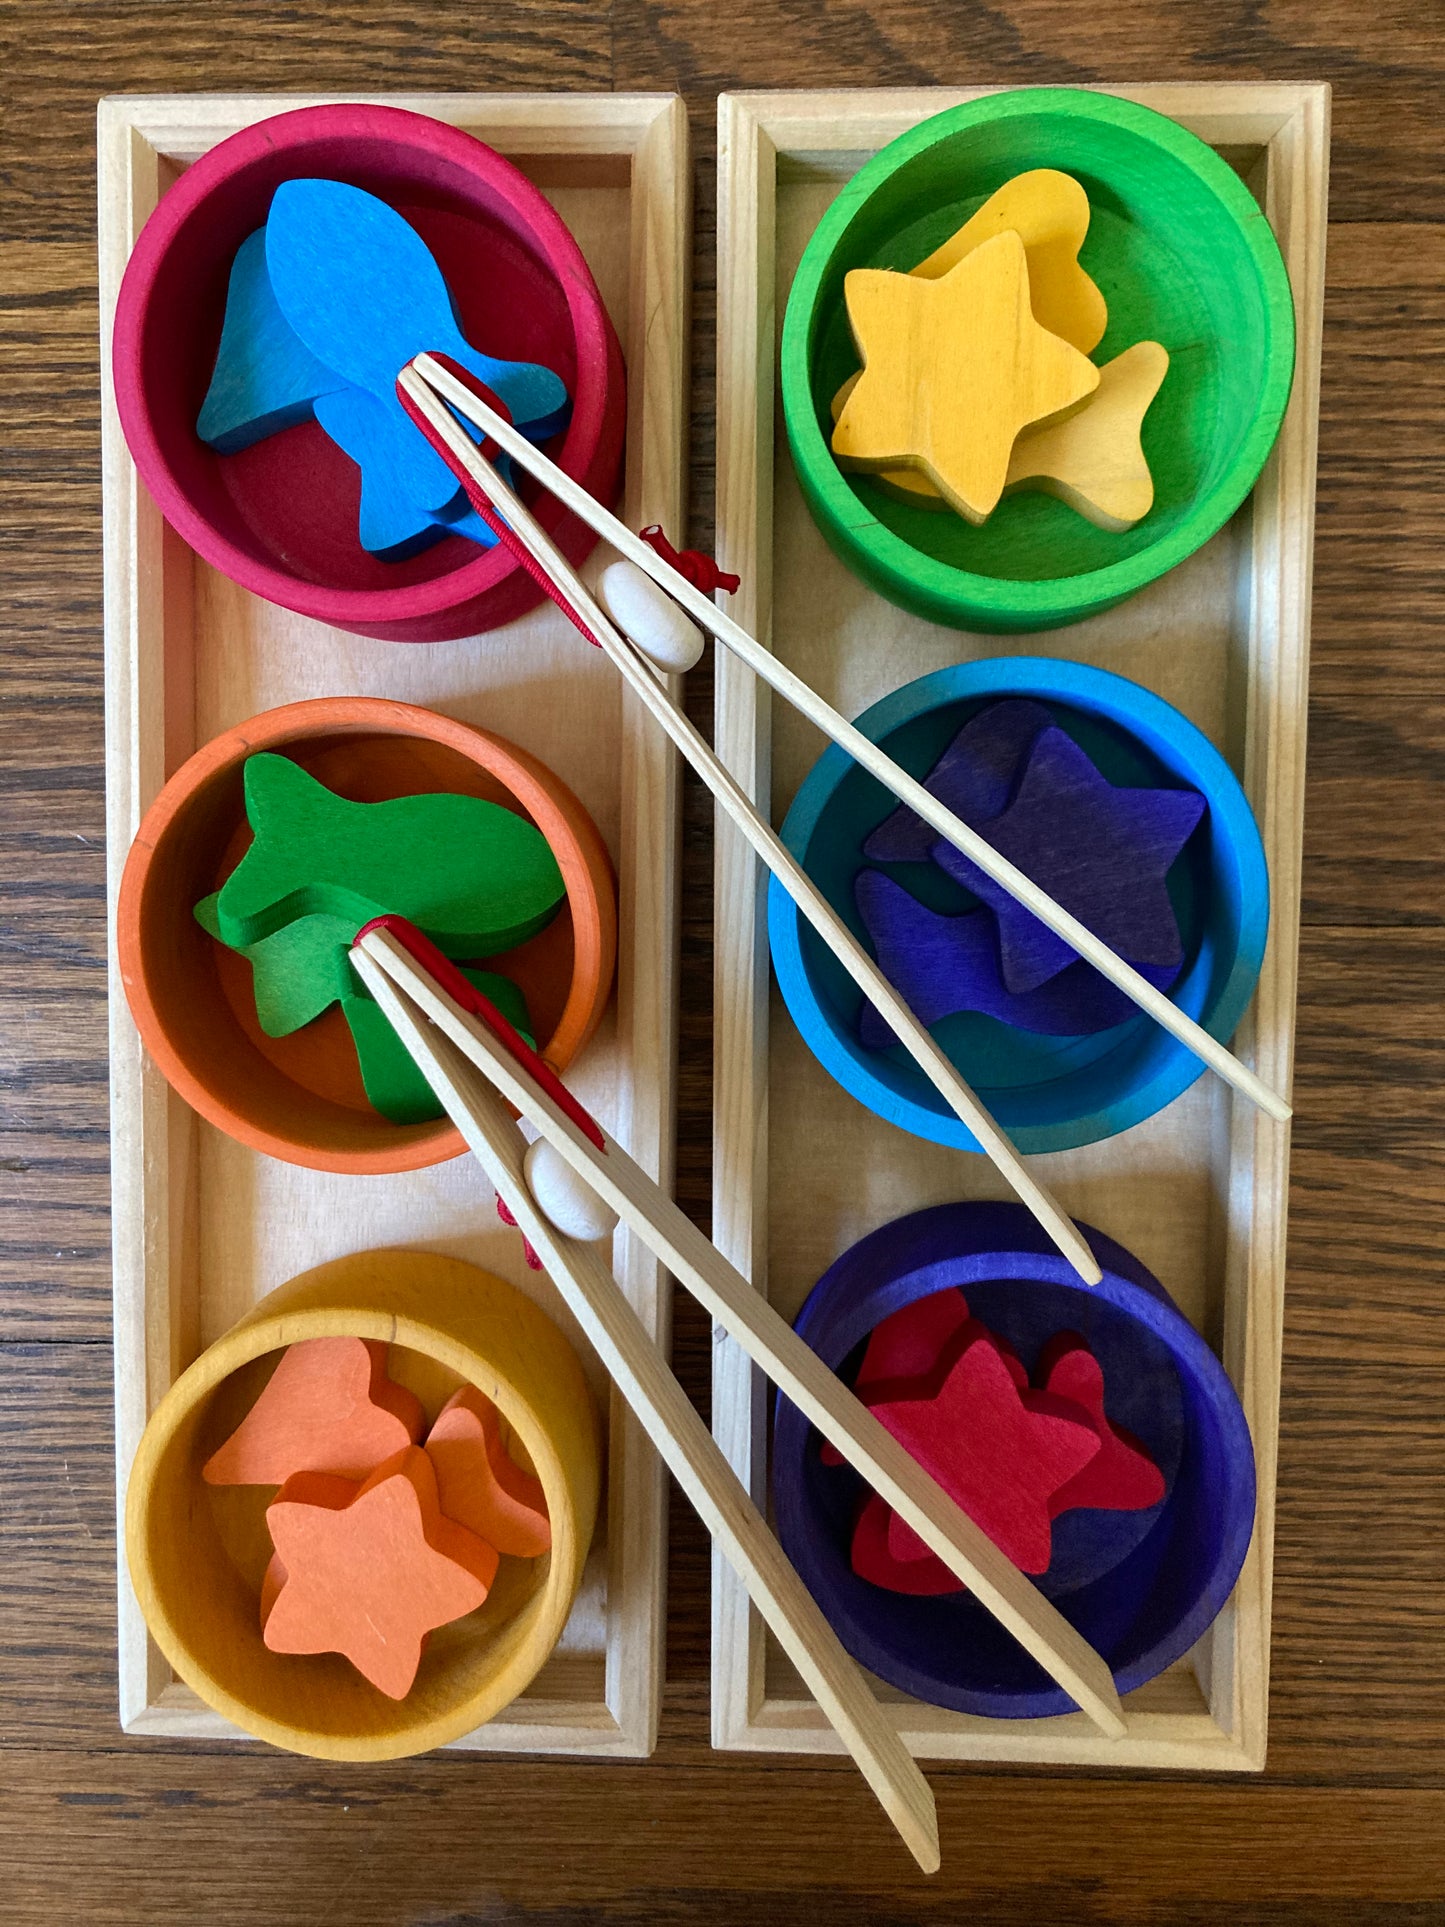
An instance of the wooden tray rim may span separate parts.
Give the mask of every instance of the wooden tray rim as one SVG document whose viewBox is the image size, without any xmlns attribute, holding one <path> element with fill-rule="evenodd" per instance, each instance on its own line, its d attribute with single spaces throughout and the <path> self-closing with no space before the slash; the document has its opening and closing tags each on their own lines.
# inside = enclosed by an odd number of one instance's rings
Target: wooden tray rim
<svg viewBox="0 0 1445 1927">
<path fill-rule="evenodd" d="M 583 169 L 600 183 L 631 186 L 627 360 L 630 372 L 624 513 L 632 524 L 683 528 L 691 190 L 687 117 L 681 97 L 670 93 L 470 93 L 118 95 L 98 103 L 100 319 L 102 378 L 108 913 L 113 925 L 120 872 L 140 818 L 164 781 L 166 718 L 164 635 L 167 546 L 177 544 L 138 479 L 119 428 L 110 373 L 110 332 L 120 278 L 140 224 L 158 197 L 166 168 L 186 165 L 231 133 L 284 110 L 336 101 L 398 106 L 467 128 L 507 155 Z M 147 1634 L 122 1556 L 126 1476 L 148 1414 L 175 1376 L 169 1254 L 185 1233 L 167 1186 L 171 1119 L 180 1103 L 141 1049 L 112 956 L 109 987 L 111 1090 L 120 1719 L 124 1732 L 207 1741 L 246 1739 L 179 1681 Z M 504 1714 L 456 1744 L 457 1748 L 643 1758 L 655 1748 L 665 1648 L 666 1514 L 662 1465 L 614 1388 L 609 1406 L 607 1630 L 603 1696 L 595 1694 L 596 1662 L 554 1659 L 547 1690 L 530 1689 Z M 670 1189 L 675 1137 L 680 778 L 675 756 L 630 697 L 623 702 L 620 898 L 634 909 L 619 949 L 619 1058 L 634 1070 L 617 1136 Z M 634 1238 L 619 1243 L 617 1274 L 651 1331 L 665 1346 L 671 1317 L 667 1276 Z"/>
<path fill-rule="evenodd" d="M 1098 88 L 1171 116 L 1217 147 L 1264 160 L 1265 203 L 1296 292 L 1297 380 L 1277 444 L 1251 500 L 1247 607 L 1248 702 L 1243 780 L 1265 838 L 1272 880 L 1272 935 L 1255 1002 L 1235 1042 L 1268 1082 L 1288 1091 L 1292 1080 L 1331 89 L 1323 83 L 1185 83 Z M 1240 1102 L 1229 1107 L 1223 1358 L 1244 1404 L 1256 1445 L 1259 1491 L 1255 1538 L 1233 1597 L 1196 1655 L 1207 1708 L 1183 1705 L 1170 1675 L 1127 1699 L 1128 1734 L 1110 1742 L 1077 1714 L 1046 1721 L 995 1722 L 954 1714 L 879 1687 L 910 1750 L 925 1758 L 1206 1770 L 1262 1770 L 1267 1732 L 1269 1639 L 1288 1187 L 1288 1136 Z M 731 612 L 763 639 L 770 629 L 776 306 L 772 276 L 777 182 L 843 175 L 922 119 L 1005 87 L 723 93 L 718 121 L 717 537 L 719 564 L 744 580 Z M 751 852 L 720 824 L 715 859 L 713 1239 L 748 1277 L 765 1275 L 767 1144 L 768 953 L 761 890 Z M 835 1753 L 840 1746 L 811 1700 L 768 1695 L 764 1630 L 733 1574 L 713 1556 L 712 1738 L 718 1748 Z M 766 1501 L 766 1387 L 737 1345 L 722 1340 L 714 1349 L 713 1432 L 758 1503 Z M 769 710 L 752 674 L 719 651 L 714 732 L 719 754 L 765 810 L 770 805 Z"/>
</svg>

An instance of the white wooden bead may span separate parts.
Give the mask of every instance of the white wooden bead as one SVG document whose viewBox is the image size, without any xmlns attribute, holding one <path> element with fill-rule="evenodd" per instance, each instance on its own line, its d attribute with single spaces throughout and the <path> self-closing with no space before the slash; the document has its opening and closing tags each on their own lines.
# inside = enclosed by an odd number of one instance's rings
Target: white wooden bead
<svg viewBox="0 0 1445 1927">
<path fill-rule="evenodd" d="M 637 565 L 628 559 L 618 559 L 603 570 L 598 582 L 598 598 L 612 620 L 652 662 L 667 673 L 683 673 L 692 668 L 702 655 L 705 640 L 701 631 L 673 599 Z"/>
<path fill-rule="evenodd" d="M 558 1231 L 588 1243 L 609 1236 L 618 1224 L 617 1215 L 546 1139 L 537 1139 L 529 1148 L 524 1159 L 524 1174 L 530 1193 L 539 1210 Z"/>
</svg>

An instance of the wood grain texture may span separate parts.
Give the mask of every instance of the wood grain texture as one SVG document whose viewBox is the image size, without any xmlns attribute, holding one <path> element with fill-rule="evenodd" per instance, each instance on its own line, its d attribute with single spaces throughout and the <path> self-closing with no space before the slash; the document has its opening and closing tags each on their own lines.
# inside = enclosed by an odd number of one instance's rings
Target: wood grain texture
<svg viewBox="0 0 1445 1927">
<path fill-rule="evenodd" d="M 799 1915 L 820 1927 L 1052 1921 L 1208 1927 L 1225 1918 L 1281 1927 L 1431 1927 L 1445 1916 L 1445 1552 L 1438 1529 L 1445 1393 L 1439 1278 L 1445 1241 L 1445 990 L 1439 851 L 1445 526 L 1445 185 L 1438 164 L 1445 36 L 1434 0 L 1268 0 L 1200 9 L 1152 0 L 1107 15 L 1052 0 L 942 6 L 899 0 L 800 8 L 780 0 L 495 7 L 478 17 L 429 1 L 280 4 L 13 0 L 0 19 L 0 544 L 0 1803 L 7 1817 L 6 1921 L 310 1923 L 669 1927 L 699 1919 L 762 1927 Z M 117 89 L 679 86 L 690 96 L 695 194 L 691 543 L 711 545 L 715 126 L 718 87 L 1162 78 L 1327 78 L 1335 89 L 1294 1151 L 1275 1577 L 1271 1750 L 1264 1779 L 1249 1784 L 935 1769 L 946 1872 L 931 1884 L 909 1874 L 845 1762 L 712 1755 L 707 1746 L 707 1536 L 674 1492 L 664 1741 L 647 1766 L 433 1756 L 401 1768 L 327 1769 L 261 1751 L 122 1739 L 116 1725 L 105 1078 L 103 825 L 93 102 Z M 678 1196 L 705 1225 L 710 1192 L 711 803 L 686 785 Z M 674 1363 L 705 1413 L 712 1357 L 707 1320 L 678 1303 Z M 711 658 L 688 678 L 688 713 L 710 729 Z"/>
</svg>

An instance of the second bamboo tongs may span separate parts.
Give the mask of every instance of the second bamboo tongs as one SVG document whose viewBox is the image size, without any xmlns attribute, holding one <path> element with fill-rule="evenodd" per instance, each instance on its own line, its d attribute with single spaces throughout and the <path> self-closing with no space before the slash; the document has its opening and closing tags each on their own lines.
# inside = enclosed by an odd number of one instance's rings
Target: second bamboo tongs
<svg viewBox="0 0 1445 1927">
<path fill-rule="evenodd" d="M 383 919 L 359 933 L 351 960 L 535 1250 L 613 1378 L 829 1717 L 921 1866 L 938 1865 L 936 1818 L 925 1782 L 858 1668 L 849 1660 L 595 1247 L 561 1231 L 539 1205 L 527 1178 L 527 1147 L 511 1112 L 533 1127 L 581 1183 L 613 1211 L 1028 1651 L 1101 1730 L 1115 1738 L 1124 1732 L 1124 1716 L 1108 1665 L 616 1142 L 588 1115 L 482 997 L 420 935 L 397 919 Z"/>
</svg>

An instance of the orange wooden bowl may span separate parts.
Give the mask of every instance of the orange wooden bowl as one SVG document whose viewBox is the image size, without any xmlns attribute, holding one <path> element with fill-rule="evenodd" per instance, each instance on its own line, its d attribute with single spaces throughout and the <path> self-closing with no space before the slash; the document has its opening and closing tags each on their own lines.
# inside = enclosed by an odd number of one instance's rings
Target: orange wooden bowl
<svg viewBox="0 0 1445 1927">
<path fill-rule="evenodd" d="M 503 739 L 420 707 L 375 698 L 339 697 L 300 702 L 266 712 L 215 738 L 178 769 L 146 813 L 129 853 L 119 892 L 116 940 L 122 982 L 142 1040 L 172 1086 L 207 1120 L 242 1143 L 290 1163 L 339 1173 L 389 1173 L 420 1169 L 464 1153 L 464 1141 L 448 1120 L 400 1126 L 379 1115 L 366 1099 L 349 1030 L 339 1007 L 286 1038 L 267 1038 L 256 1019 L 249 963 L 208 936 L 194 920 L 194 905 L 219 886 L 249 844 L 242 788 L 244 760 L 258 751 L 281 751 L 342 795 L 361 802 L 443 790 L 485 797 L 528 816 L 545 835 L 565 879 L 566 901 L 551 925 L 524 944 L 488 962 L 522 987 L 540 1050 L 557 1071 L 564 1070 L 596 1028 L 610 993 L 616 956 L 616 894 L 612 867 L 599 830 L 567 786 L 533 756 Z"/>
</svg>

